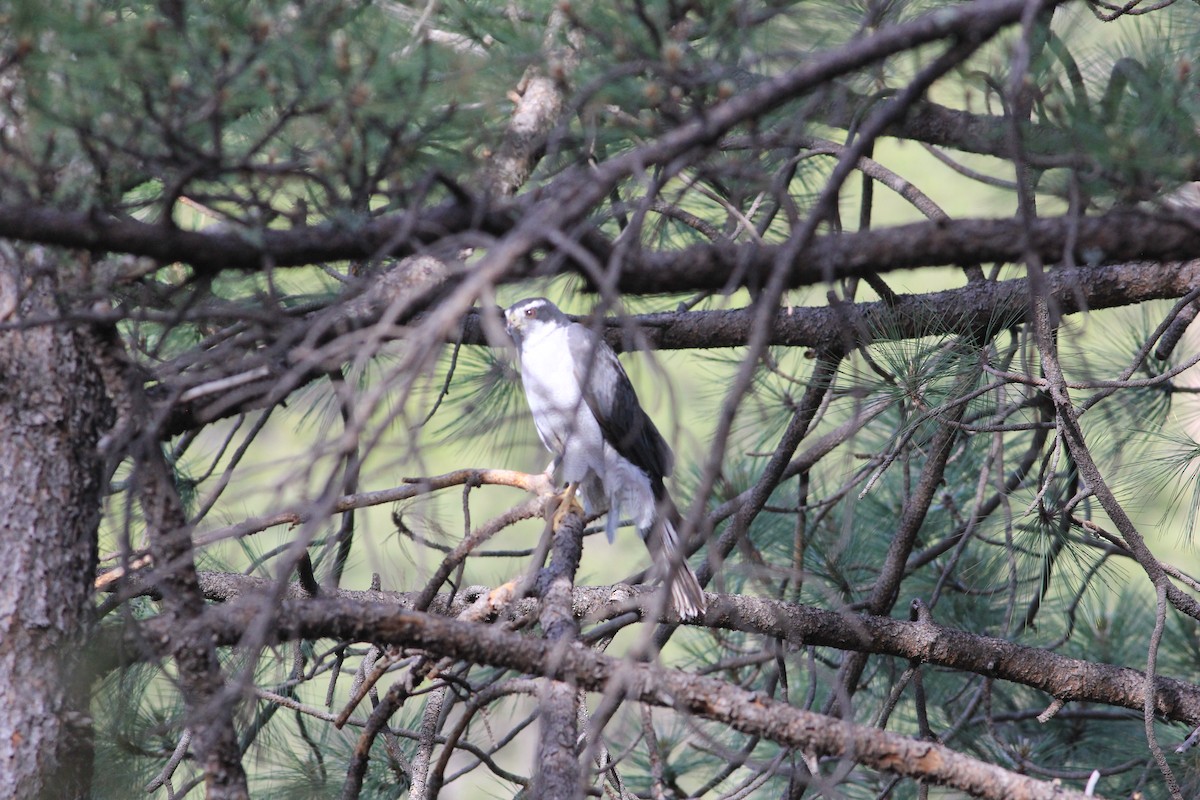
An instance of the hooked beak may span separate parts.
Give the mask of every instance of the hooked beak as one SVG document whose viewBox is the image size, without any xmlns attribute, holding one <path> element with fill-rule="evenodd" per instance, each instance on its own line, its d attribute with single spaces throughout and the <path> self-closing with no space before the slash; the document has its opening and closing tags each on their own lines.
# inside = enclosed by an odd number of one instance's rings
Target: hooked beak
<svg viewBox="0 0 1200 800">
<path fill-rule="evenodd" d="M 505 328 L 508 334 L 519 344 L 520 331 L 517 319 L 512 314 L 511 310 L 506 310 L 504 315 L 505 317 Z"/>
</svg>

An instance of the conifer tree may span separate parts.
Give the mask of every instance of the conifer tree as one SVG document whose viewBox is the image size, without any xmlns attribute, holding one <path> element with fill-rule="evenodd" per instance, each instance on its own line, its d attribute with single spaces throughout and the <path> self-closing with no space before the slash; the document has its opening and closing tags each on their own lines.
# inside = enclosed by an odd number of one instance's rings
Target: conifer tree
<svg viewBox="0 0 1200 800">
<path fill-rule="evenodd" d="M 1200 10 L 1171 0 L 986 0 L 483 2 L 21 0 L 0 10 L 0 706 L 0 797 L 420 798 L 1192 797 L 1200 793 L 1200 568 L 1192 541 L 1200 508 L 1195 318 L 1200 307 Z M 531 423 L 501 308 L 544 295 L 611 343 L 673 453 L 680 538 L 708 596 L 701 619 L 679 620 L 628 520 L 607 543 L 608 519 L 569 506 Z"/>
</svg>

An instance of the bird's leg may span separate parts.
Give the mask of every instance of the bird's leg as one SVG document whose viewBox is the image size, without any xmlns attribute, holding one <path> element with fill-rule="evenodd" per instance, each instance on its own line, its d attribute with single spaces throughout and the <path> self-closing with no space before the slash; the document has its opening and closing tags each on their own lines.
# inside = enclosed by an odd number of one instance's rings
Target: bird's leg
<svg viewBox="0 0 1200 800">
<path fill-rule="evenodd" d="M 570 482 L 566 487 L 562 493 L 558 507 L 552 518 L 552 524 L 554 529 L 559 528 L 566 516 L 573 511 L 577 511 L 581 517 L 585 515 L 584 509 L 576 496 L 578 486 L 578 482 Z"/>
</svg>

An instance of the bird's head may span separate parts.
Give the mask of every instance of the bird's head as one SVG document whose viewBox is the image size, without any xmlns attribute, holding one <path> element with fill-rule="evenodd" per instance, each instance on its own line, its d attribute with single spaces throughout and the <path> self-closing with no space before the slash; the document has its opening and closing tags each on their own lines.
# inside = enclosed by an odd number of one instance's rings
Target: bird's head
<svg viewBox="0 0 1200 800">
<path fill-rule="evenodd" d="M 509 307 L 505 312 L 506 330 L 520 346 L 522 340 L 531 336 L 542 330 L 553 328 L 564 327 L 570 323 L 570 319 L 550 301 L 540 297 L 521 300 Z"/>
</svg>

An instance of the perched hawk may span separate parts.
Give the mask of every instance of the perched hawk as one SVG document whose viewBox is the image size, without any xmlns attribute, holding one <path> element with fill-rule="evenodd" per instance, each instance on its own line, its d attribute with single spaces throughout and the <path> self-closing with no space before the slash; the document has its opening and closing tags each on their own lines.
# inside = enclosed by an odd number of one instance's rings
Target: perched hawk
<svg viewBox="0 0 1200 800">
<path fill-rule="evenodd" d="M 554 457 L 550 470 L 558 468 L 569 492 L 578 490 L 588 514 L 608 512 L 607 531 L 610 542 L 622 517 L 631 519 L 653 556 L 658 570 L 670 587 L 673 604 L 680 617 L 689 619 L 701 616 L 705 608 L 704 594 L 679 545 L 676 527 L 678 513 L 663 483 L 673 468 L 673 453 L 639 403 L 632 385 L 614 351 L 594 331 L 572 321 L 551 302 L 541 297 L 519 301 L 505 311 L 507 329 L 519 346 L 523 386 L 540 439 Z"/>
</svg>

